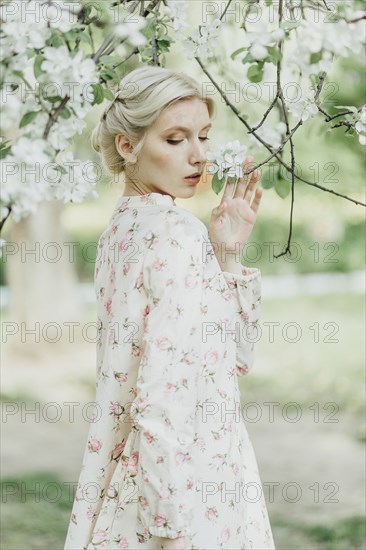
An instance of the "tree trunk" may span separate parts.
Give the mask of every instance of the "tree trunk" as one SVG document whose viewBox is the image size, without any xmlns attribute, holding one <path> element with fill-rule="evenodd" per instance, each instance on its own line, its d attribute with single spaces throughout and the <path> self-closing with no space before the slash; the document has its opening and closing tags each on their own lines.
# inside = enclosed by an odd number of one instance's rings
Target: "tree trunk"
<svg viewBox="0 0 366 550">
<path fill-rule="evenodd" d="M 77 322 L 81 320 L 83 308 L 75 267 L 75 260 L 72 255 L 73 247 L 62 244 L 69 241 L 61 223 L 61 213 L 64 205 L 61 201 L 53 200 L 40 203 L 36 213 L 11 225 L 8 243 L 14 247 L 14 253 L 6 256 L 6 278 L 10 293 L 8 322 L 15 324 L 10 330 L 17 331 L 18 338 L 7 339 L 9 343 L 13 342 L 22 347 L 24 351 L 37 350 L 41 353 L 40 343 L 52 341 L 61 330 L 63 340 L 66 333 L 64 322 Z M 54 329 L 49 323 L 55 323 Z M 35 334 L 26 332 L 35 330 Z"/>
</svg>

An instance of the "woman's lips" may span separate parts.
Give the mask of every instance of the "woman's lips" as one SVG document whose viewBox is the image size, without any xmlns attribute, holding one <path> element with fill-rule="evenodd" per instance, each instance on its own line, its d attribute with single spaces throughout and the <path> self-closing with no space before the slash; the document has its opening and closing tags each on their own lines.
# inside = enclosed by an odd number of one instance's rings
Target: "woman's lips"
<svg viewBox="0 0 366 550">
<path fill-rule="evenodd" d="M 199 174 L 198 176 L 192 177 L 188 177 L 184 178 L 187 182 L 193 185 L 198 184 L 199 180 L 200 182 L 201 177 Z"/>
</svg>

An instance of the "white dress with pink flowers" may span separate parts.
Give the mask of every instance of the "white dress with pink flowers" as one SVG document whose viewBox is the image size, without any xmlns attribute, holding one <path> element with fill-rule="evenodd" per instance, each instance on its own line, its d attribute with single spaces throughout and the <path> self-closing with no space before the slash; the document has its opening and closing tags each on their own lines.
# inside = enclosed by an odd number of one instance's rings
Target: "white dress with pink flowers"
<svg viewBox="0 0 366 550">
<path fill-rule="evenodd" d="M 157 537 L 185 537 L 186 550 L 273 549 L 274 544 L 255 455 L 242 416 L 238 378 L 246 374 L 254 362 L 256 333 L 261 295 L 261 277 L 259 269 L 242 267 L 242 275 L 221 271 L 204 224 L 189 212 L 177 206 L 171 196 L 158 193 L 149 193 L 141 196 L 119 197 L 109 224 L 99 239 L 95 270 L 95 288 L 97 299 L 99 336 L 97 346 L 96 417 L 90 428 L 64 550 L 118 549 L 129 550 L 158 548 Z"/>
</svg>

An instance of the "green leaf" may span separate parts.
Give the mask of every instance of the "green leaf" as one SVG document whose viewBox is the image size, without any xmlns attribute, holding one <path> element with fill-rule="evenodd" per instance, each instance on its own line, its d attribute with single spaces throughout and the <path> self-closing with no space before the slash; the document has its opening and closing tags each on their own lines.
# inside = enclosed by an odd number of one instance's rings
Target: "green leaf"
<svg viewBox="0 0 366 550">
<path fill-rule="evenodd" d="M 123 58 L 119 56 L 105 55 L 100 58 L 100 63 L 107 67 L 112 67 L 117 64 L 121 63 L 123 60 Z"/>
<path fill-rule="evenodd" d="M 22 117 L 22 118 L 19 125 L 19 128 L 23 128 L 24 127 L 33 121 L 40 111 L 32 111 L 27 113 Z"/>
<path fill-rule="evenodd" d="M 49 46 L 58 48 L 59 47 L 65 44 L 64 40 L 61 38 L 59 34 L 55 33 L 53 33 L 50 38 L 46 41 L 46 44 Z"/>
<path fill-rule="evenodd" d="M 253 59 L 253 56 L 248 52 L 246 56 L 242 59 L 242 63 L 244 64 L 254 62 L 256 61 L 254 57 Z"/>
<path fill-rule="evenodd" d="M 101 104 L 104 100 L 104 89 L 102 85 L 98 84 L 93 84 L 92 87 L 93 92 L 94 96 L 94 100 L 92 104 L 93 105 L 97 104 Z"/>
<path fill-rule="evenodd" d="M 46 96 L 45 99 L 51 103 L 53 104 L 59 102 L 57 101 L 61 101 L 63 99 L 59 96 Z"/>
<path fill-rule="evenodd" d="M 0 143 L 0 160 L 1 160 L 7 156 L 11 151 L 11 146 L 7 146 L 10 142 L 10 140 L 6 140 L 1 142 Z M 3 139 L 3 136 L 2 137 Z"/>
<path fill-rule="evenodd" d="M 246 47 L 242 47 L 238 49 L 233 52 L 230 56 L 231 59 L 234 59 L 236 56 L 244 51 L 248 50 L 247 49 Z"/>
<path fill-rule="evenodd" d="M 282 198 L 286 198 L 286 196 L 290 193 L 291 187 L 290 183 L 284 180 L 278 180 L 275 184 L 274 188 L 275 188 L 276 193 Z"/>
<path fill-rule="evenodd" d="M 275 47 L 271 46 L 267 46 L 267 49 L 269 53 L 270 58 L 270 62 L 271 62 L 276 65 L 281 59 L 282 57 L 280 50 Z"/>
<path fill-rule="evenodd" d="M 38 54 L 35 59 L 33 69 L 35 78 L 38 79 L 38 77 L 42 74 L 41 65 L 43 63 L 44 59 L 42 55 L 40 54 Z"/>
<path fill-rule="evenodd" d="M 257 65 L 253 65 L 248 68 L 247 75 L 248 78 L 251 82 L 256 83 L 261 82 L 263 78 L 263 68 Z"/>
<path fill-rule="evenodd" d="M 71 116 L 71 111 L 66 107 L 60 112 L 60 116 L 64 119 L 69 119 Z"/>
<path fill-rule="evenodd" d="M 222 189 L 224 185 L 225 178 L 224 177 L 220 180 L 218 177 L 218 172 L 216 172 L 213 177 L 212 180 L 211 184 L 213 191 L 217 194 L 219 194 Z"/>
<path fill-rule="evenodd" d="M 265 0 L 265 4 L 267 8 L 268 7 L 272 5 L 272 0 Z"/>
<path fill-rule="evenodd" d="M 275 174 L 274 165 L 270 165 L 263 173 L 260 180 L 261 186 L 265 189 L 270 189 L 275 186 L 276 182 L 278 179 L 277 175 Z"/>
<path fill-rule="evenodd" d="M 100 73 L 100 78 L 104 80 L 115 80 L 117 75 L 116 71 L 115 71 L 111 69 L 103 69 Z"/>
<path fill-rule="evenodd" d="M 103 90 L 104 98 L 108 100 L 113 101 L 115 97 L 113 93 L 110 89 L 106 88 L 103 88 Z"/>
<path fill-rule="evenodd" d="M 334 106 L 335 109 L 344 109 L 352 111 L 353 113 L 357 113 L 358 111 L 358 109 L 354 106 Z"/>
<path fill-rule="evenodd" d="M 90 35 L 84 32 L 79 32 L 78 36 L 77 36 L 80 40 L 85 42 L 87 43 L 91 46 L 93 46 L 93 43 L 91 39 Z"/>
<path fill-rule="evenodd" d="M 169 51 L 170 47 L 171 41 L 164 39 L 160 40 L 158 40 L 157 43 L 158 47 L 160 51 L 165 51 L 165 52 Z"/>
<path fill-rule="evenodd" d="M 315 64 L 319 62 L 322 58 L 322 52 L 318 52 L 316 53 L 312 53 L 310 57 L 310 64 Z"/>
<path fill-rule="evenodd" d="M 298 27 L 300 23 L 299 21 L 282 21 L 280 25 L 281 28 L 286 31 L 290 31 Z"/>
</svg>

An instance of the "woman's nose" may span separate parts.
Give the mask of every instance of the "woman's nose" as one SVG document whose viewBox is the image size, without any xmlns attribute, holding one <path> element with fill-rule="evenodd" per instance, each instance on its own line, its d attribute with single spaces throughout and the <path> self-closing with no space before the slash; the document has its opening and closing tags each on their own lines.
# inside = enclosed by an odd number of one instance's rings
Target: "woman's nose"
<svg viewBox="0 0 366 550">
<path fill-rule="evenodd" d="M 191 160 L 192 164 L 200 162 L 201 163 L 207 162 L 206 161 L 206 155 L 207 147 L 206 142 L 201 142 L 200 140 L 196 140 L 192 146 L 191 153 Z"/>
</svg>

